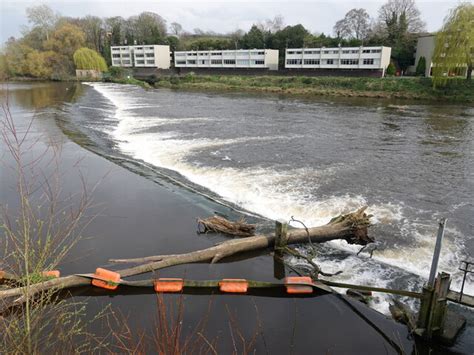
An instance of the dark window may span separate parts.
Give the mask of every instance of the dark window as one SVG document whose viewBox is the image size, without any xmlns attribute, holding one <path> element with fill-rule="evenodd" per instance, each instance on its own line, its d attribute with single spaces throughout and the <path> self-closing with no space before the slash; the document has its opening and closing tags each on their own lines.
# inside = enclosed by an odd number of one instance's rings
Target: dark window
<svg viewBox="0 0 474 355">
<path fill-rule="evenodd" d="M 192 65 L 196 64 L 196 60 L 187 60 L 187 64 L 192 64 Z"/>
<path fill-rule="evenodd" d="M 222 64 L 222 60 L 211 60 L 211 64 L 216 65 L 220 65 Z"/>
<path fill-rule="evenodd" d="M 328 59 L 326 62 L 326 64 L 331 65 L 335 64 L 334 63 L 333 59 Z"/>
<path fill-rule="evenodd" d="M 256 60 L 255 63 L 257 65 L 263 65 L 264 64 L 264 60 Z"/>
<path fill-rule="evenodd" d="M 373 65 L 374 63 L 374 59 L 364 59 L 363 62 L 364 65 Z"/>
<path fill-rule="evenodd" d="M 235 64 L 235 60 L 226 59 L 225 61 L 224 59 L 224 64 L 230 65 L 234 65 Z"/>
<path fill-rule="evenodd" d="M 300 59 L 288 59 L 287 62 L 288 65 L 300 65 L 302 64 L 302 60 Z"/>
<path fill-rule="evenodd" d="M 318 59 L 304 59 L 304 64 L 307 65 L 318 65 L 320 64 L 320 60 Z"/>
<path fill-rule="evenodd" d="M 186 61 L 182 60 L 180 60 L 175 63 L 178 65 L 185 65 L 186 63 Z"/>
<path fill-rule="evenodd" d="M 352 59 L 341 59 L 341 65 L 358 65 L 358 60 Z"/>
</svg>

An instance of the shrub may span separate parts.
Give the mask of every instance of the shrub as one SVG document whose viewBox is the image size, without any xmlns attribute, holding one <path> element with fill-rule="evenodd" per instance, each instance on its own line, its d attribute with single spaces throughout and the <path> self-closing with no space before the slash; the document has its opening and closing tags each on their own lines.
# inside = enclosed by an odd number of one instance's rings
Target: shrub
<svg viewBox="0 0 474 355">
<path fill-rule="evenodd" d="M 386 70 L 386 75 L 389 76 L 394 76 L 396 72 L 396 69 L 393 63 L 390 63 Z"/>
<path fill-rule="evenodd" d="M 416 75 L 419 76 L 425 76 L 426 66 L 426 60 L 424 56 L 421 56 L 419 60 L 416 69 Z"/>
<path fill-rule="evenodd" d="M 75 51 L 73 56 L 74 62 L 76 69 L 91 70 L 97 70 L 103 72 L 107 71 L 107 66 L 104 58 L 97 52 L 91 49 L 83 47 Z"/>
</svg>

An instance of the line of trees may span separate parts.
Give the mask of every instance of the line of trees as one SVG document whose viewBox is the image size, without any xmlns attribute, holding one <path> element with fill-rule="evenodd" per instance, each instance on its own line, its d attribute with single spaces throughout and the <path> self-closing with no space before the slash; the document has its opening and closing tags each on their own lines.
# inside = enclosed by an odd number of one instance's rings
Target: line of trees
<svg viewBox="0 0 474 355">
<path fill-rule="evenodd" d="M 62 17 L 46 5 L 35 6 L 26 10 L 30 26 L 20 39 L 9 39 L 0 55 L 0 73 L 5 72 L 12 76 L 18 75 L 60 79 L 72 74 L 74 69 L 73 53 L 80 48 L 87 47 L 97 52 L 105 59 L 107 64 L 111 64 L 110 45 L 159 44 L 169 44 L 172 50 L 238 49 L 269 48 L 280 50 L 280 63 L 283 64 L 285 48 L 336 46 L 382 45 L 392 47 L 392 62 L 398 70 L 404 71 L 413 64 L 417 35 L 425 30 L 425 25 L 420 16 L 414 0 L 389 0 L 379 8 L 378 18 L 371 18 L 364 8 L 355 8 L 347 12 L 343 18 L 335 23 L 333 36 L 322 33 L 312 33 L 302 25 L 285 25 L 283 17 L 279 16 L 253 25 L 248 32 L 239 30 L 226 34 L 207 32 L 197 28 L 192 33 L 185 31 L 179 23 L 173 22 L 168 26 L 165 20 L 156 13 L 146 12 L 128 18 L 116 17 L 102 18 L 94 16 L 87 16 L 82 18 Z"/>
</svg>

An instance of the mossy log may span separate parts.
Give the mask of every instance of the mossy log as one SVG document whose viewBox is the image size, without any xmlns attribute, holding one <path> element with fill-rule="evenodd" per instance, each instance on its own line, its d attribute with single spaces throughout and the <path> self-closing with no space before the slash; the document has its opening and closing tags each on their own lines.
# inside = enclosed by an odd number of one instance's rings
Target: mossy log
<svg viewBox="0 0 474 355">
<path fill-rule="evenodd" d="M 141 263 L 139 265 L 125 269 L 117 270 L 123 278 L 146 273 L 173 266 L 191 263 L 206 262 L 215 263 L 227 257 L 246 252 L 265 249 L 274 245 L 276 235 L 258 235 L 251 237 L 229 240 L 209 248 L 180 254 L 153 256 L 135 259 L 115 259 L 111 262 Z M 312 243 L 321 243 L 337 239 L 345 240 L 349 243 L 364 245 L 374 241 L 368 235 L 368 228 L 370 224 L 370 215 L 365 214 L 366 206 L 355 212 L 333 218 L 327 225 L 306 229 L 295 229 L 288 231 L 288 244 L 307 243 L 310 239 Z M 90 285 L 91 279 L 75 275 L 71 275 L 50 280 L 30 286 L 29 297 L 44 291 L 53 289 L 58 290 L 82 286 Z M 10 306 L 19 305 L 25 301 L 25 290 L 20 287 L 11 289 L 0 291 L 0 301 L 16 297 L 19 297 L 11 302 L 6 302 Z"/>
</svg>

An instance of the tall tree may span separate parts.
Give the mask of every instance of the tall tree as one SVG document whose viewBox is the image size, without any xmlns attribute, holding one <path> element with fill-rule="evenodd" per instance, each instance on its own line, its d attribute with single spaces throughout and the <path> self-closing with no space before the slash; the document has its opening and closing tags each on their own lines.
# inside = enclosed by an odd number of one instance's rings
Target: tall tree
<svg viewBox="0 0 474 355">
<path fill-rule="evenodd" d="M 49 40 L 45 44 L 45 48 L 53 51 L 61 55 L 65 56 L 68 60 L 72 60 L 73 55 L 76 50 L 84 46 L 85 42 L 85 35 L 79 27 L 69 23 L 64 23 L 57 27 L 51 35 Z"/>
<path fill-rule="evenodd" d="M 122 17 L 118 16 L 117 17 L 113 17 L 105 19 L 105 26 L 107 34 L 110 39 L 110 44 L 115 46 L 124 44 L 125 40 L 125 35 L 126 21 Z"/>
<path fill-rule="evenodd" d="M 131 17 L 127 21 L 130 27 L 127 29 L 131 30 L 128 34 L 128 40 L 132 40 L 132 45 L 135 41 L 139 44 L 160 44 L 164 42 L 166 35 L 166 21 L 162 17 L 155 13 L 151 12 L 142 12 L 140 15 Z"/>
<path fill-rule="evenodd" d="M 442 28 L 437 34 L 433 60 L 434 65 L 433 70 L 434 79 L 433 84 L 436 86 L 442 86 L 446 84 L 448 74 L 453 73 L 459 74 L 462 71 L 467 70 L 466 76 L 467 80 L 471 80 L 474 60 L 474 5 L 470 3 L 462 3 L 448 13 Z"/>
<path fill-rule="evenodd" d="M 379 10 L 379 22 L 385 24 L 390 21 L 391 21 L 395 16 L 398 20 L 403 13 L 406 19 L 407 27 L 407 32 L 414 33 L 424 31 L 425 25 L 420 16 L 420 12 L 417 7 L 414 0 L 388 0 Z"/>
<path fill-rule="evenodd" d="M 58 17 L 51 8 L 44 4 L 27 8 L 26 11 L 29 23 L 33 26 L 35 31 L 40 33 L 43 40 L 48 40 L 49 36 L 57 21 Z"/>
<path fill-rule="evenodd" d="M 338 38 L 344 38 L 362 40 L 366 38 L 369 32 L 370 28 L 370 17 L 365 9 L 360 8 L 358 9 L 353 9 L 346 13 L 345 17 L 341 20 L 337 21 L 334 27 L 334 32 Z"/>
<path fill-rule="evenodd" d="M 172 34 L 179 37 L 183 32 L 183 28 L 182 25 L 176 22 L 174 22 L 170 24 L 170 30 L 171 34 Z"/>
<path fill-rule="evenodd" d="M 259 29 L 257 25 L 253 25 L 249 31 L 249 32 L 245 34 L 242 38 L 241 43 L 242 48 L 247 49 L 260 48 L 264 48 L 265 46 L 265 37 L 264 32 L 260 29 Z"/>
<path fill-rule="evenodd" d="M 103 38 L 105 34 L 104 23 L 102 19 L 98 17 L 89 15 L 79 21 L 79 25 L 84 33 L 86 40 L 86 44 L 91 48 L 99 52 L 102 51 L 103 45 Z"/>
</svg>

